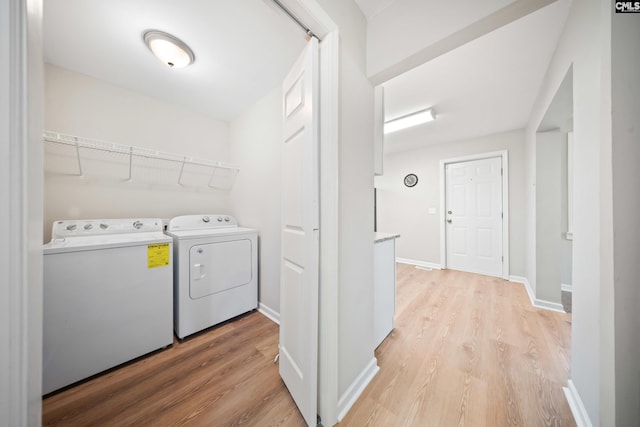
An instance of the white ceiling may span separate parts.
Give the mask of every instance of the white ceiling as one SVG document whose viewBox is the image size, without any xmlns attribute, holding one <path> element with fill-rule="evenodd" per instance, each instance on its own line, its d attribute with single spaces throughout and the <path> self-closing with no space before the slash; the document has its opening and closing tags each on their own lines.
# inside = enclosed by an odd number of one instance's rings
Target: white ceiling
<svg viewBox="0 0 640 427">
<path fill-rule="evenodd" d="M 279 84 L 305 43 L 303 31 L 268 0 L 184 0 L 179 2 L 172 0 L 49 0 L 45 2 L 44 21 L 45 61 L 116 85 L 225 120 L 231 120 L 262 96 Z M 385 115 L 389 119 L 428 107 L 434 107 L 438 119 L 434 122 L 389 135 L 385 139 L 385 151 L 390 152 L 412 149 L 426 145 L 466 139 L 524 127 L 526 123 L 568 12 L 569 0 L 559 0 L 554 3 L 434 59 L 385 83 Z M 168 69 L 153 57 L 142 41 L 142 33 L 148 29 L 157 29 L 171 33 L 186 42 L 196 54 L 195 64 L 183 69 Z M 386 13 L 384 9 L 402 0 L 355 0 L 367 17 Z"/>
<path fill-rule="evenodd" d="M 356 3 L 366 17 L 369 18 L 381 12 L 385 8 L 392 4 L 396 0 L 355 0 Z"/>
<path fill-rule="evenodd" d="M 271 89 L 279 85 L 305 44 L 304 32 L 269 1 L 261 0 L 180 0 L 49 0 L 44 3 L 44 47 L 45 61 L 150 96 L 225 120 L 231 120 Z M 197 57 L 193 65 L 183 69 L 169 69 L 159 62 L 149 51 L 142 40 L 142 33 L 150 28 L 167 32 L 181 39 L 191 47 Z"/>
<path fill-rule="evenodd" d="M 385 136 L 385 152 L 391 152 L 408 150 L 428 145 L 468 139 L 525 127 L 540 88 L 568 12 L 568 1 L 560 0 L 453 50 L 383 84 L 385 91 L 385 116 L 387 120 L 429 107 L 433 107 L 437 115 L 436 121 Z"/>
</svg>

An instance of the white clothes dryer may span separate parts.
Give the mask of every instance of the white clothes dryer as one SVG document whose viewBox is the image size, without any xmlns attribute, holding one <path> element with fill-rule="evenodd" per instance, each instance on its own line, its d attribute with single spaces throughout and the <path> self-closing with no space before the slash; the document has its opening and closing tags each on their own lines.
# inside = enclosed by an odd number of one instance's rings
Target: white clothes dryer
<svg viewBox="0 0 640 427">
<path fill-rule="evenodd" d="M 235 218 L 228 215 L 205 214 L 180 216 L 170 220 L 166 233 L 174 239 L 174 326 L 176 335 L 181 339 L 187 336 L 257 308 L 258 289 L 257 248 L 258 232 L 254 229 L 239 227 Z"/>
<path fill-rule="evenodd" d="M 163 233 L 163 225 L 161 219 L 104 219 L 100 220 L 64 220 L 54 222 L 51 241 L 43 247 L 43 395 L 173 343 L 173 322 L 172 313 L 173 297 L 172 240 Z"/>
</svg>

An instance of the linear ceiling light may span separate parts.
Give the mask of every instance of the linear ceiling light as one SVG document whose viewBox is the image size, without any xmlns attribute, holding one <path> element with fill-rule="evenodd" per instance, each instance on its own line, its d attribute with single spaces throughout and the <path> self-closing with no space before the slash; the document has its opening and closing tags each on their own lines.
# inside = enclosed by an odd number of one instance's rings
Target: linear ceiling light
<svg viewBox="0 0 640 427">
<path fill-rule="evenodd" d="M 167 33 L 156 30 L 149 30 L 142 35 L 145 43 L 154 55 L 162 62 L 171 68 L 183 68 L 194 62 L 195 56 L 192 50 L 183 42 L 179 39 Z"/>
<path fill-rule="evenodd" d="M 422 110 L 385 122 L 384 127 L 384 134 L 391 133 L 400 130 L 415 126 L 435 120 L 435 115 L 433 109 L 429 107 L 429 109 Z"/>
</svg>

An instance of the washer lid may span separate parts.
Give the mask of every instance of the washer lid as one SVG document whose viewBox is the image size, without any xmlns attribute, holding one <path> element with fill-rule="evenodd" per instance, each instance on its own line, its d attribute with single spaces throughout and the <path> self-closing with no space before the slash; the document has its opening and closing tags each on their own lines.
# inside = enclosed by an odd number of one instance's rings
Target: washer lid
<svg viewBox="0 0 640 427">
<path fill-rule="evenodd" d="M 162 220 L 157 218 L 129 218 L 127 219 L 108 219 L 64 220 L 54 221 L 52 228 L 52 239 L 80 237 L 101 236 L 117 234 L 128 234 L 148 232 L 163 232 L 163 226 Z"/>
<path fill-rule="evenodd" d="M 161 243 L 172 244 L 172 239 L 161 232 L 146 232 L 144 233 L 136 233 L 124 235 L 111 235 L 63 238 L 54 239 L 43 246 L 43 252 L 45 255 L 55 253 L 71 252 L 135 246 L 142 246 Z"/>
<path fill-rule="evenodd" d="M 162 221 L 155 218 L 142 218 L 138 219 L 103 219 L 81 220 L 61 220 L 53 222 L 52 235 L 52 240 L 44 246 L 44 253 L 60 252 L 128 246 L 170 242 L 171 240 L 164 235 Z"/>
</svg>

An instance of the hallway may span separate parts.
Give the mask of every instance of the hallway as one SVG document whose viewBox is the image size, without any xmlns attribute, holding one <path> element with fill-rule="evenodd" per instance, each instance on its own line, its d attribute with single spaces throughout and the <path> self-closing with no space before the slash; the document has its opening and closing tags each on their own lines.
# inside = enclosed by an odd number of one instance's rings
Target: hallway
<svg viewBox="0 0 640 427">
<path fill-rule="evenodd" d="M 523 285 L 496 278 L 449 270 L 426 271 L 407 264 L 397 264 L 397 311 L 395 329 L 376 351 L 380 371 L 373 380 L 340 426 L 495 426 L 571 426 L 575 425 L 562 389 L 568 378 L 570 355 L 571 315 L 537 309 L 531 306 Z"/>
</svg>

